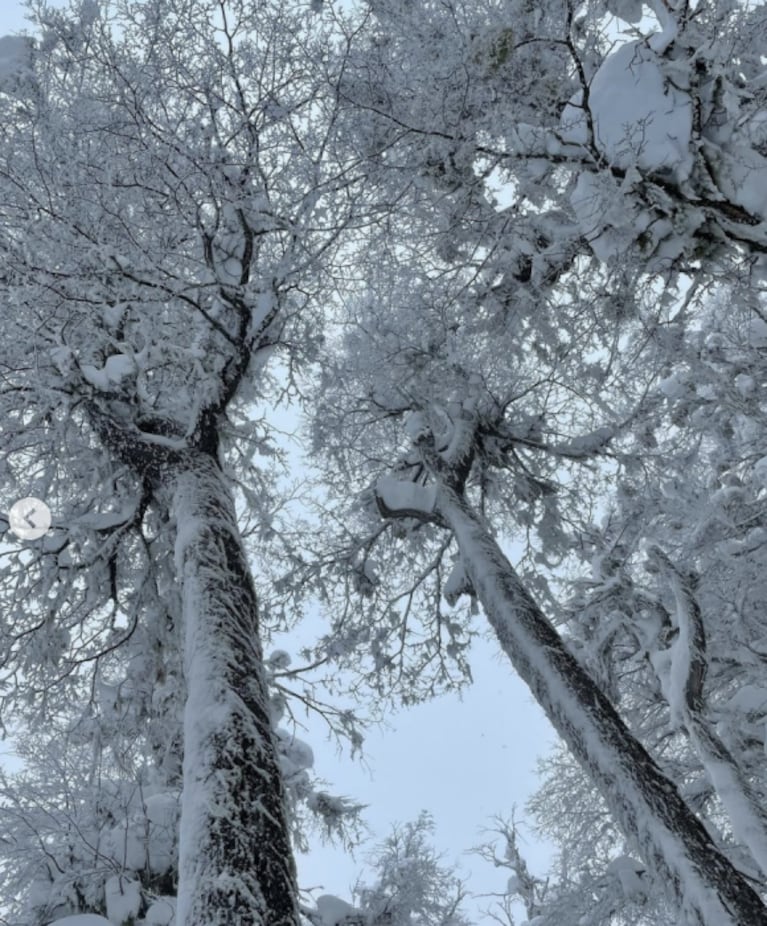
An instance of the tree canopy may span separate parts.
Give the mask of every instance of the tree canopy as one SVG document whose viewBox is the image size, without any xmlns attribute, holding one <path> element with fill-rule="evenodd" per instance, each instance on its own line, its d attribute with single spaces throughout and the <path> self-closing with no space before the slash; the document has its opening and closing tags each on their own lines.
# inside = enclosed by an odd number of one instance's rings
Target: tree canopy
<svg viewBox="0 0 767 926">
<path fill-rule="evenodd" d="M 384 911 L 405 923 L 453 921 L 461 888 L 429 861 L 424 820 L 397 834 L 383 851 L 379 886 L 362 891 L 363 906 L 299 905 L 288 808 L 302 799 L 334 821 L 351 809 L 306 784 L 307 750 L 281 736 L 286 655 L 262 656 L 270 626 L 287 627 L 309 602 L 329 623 L 308 662 L 343 674 L 358 697 L 409 703 L 468 680 L 479 611 L 568 746 L 551 759 L 534 807 L 563 850 L 547 885 L 528 871 L 509 828 L 505 861 L 532 923 L 546 924 L 639 922 L 753 926 L 766 921 L 767 844 L 763 582 L 765 263 L 767 251 L 767 11 L 760 3 L 563 0 L 541 7 L 523 0 L 376 0 L 347 12 L 332 3 L 255 4 L 241 0 L 79 1 L 63 13 L 34 0 L 37 36 L 0 43 L 0 242 L 6 327 L 0 346 L 4 495 L 51 500 L 55 525 L 40 543 L 9 546 L 2 557 L 2 707 L 29 723 L 55 721 L 62 698 L 85 699 L 99 722 L 67 719 L 67 732 L 114 743 L 122 783 L 107 785 L 108 825 L 144 828 L 142 866 L 104 851 L 115 875 L 88 875 L 65 911 L 27 904 L 25 926 L 47 924 L 55 912 L 101 912 L 116 923 L 150 913 L 155 873 L 151 850 L 176 851 L 153 834 L 155 805 L 179 814 L 178 923 L 378 922 Z M 287 396 L 304 409 L 314 510 L 297 513 L 273 464 L 280 448 L 256 411 Z M 83 867 L 63 821 L 49 839 L 32 827 L 58 869 Z M 416 845 L 420 872 L 390 883 L 402 840 Z M 113 877 L 135 883 L 133 908 L 109 899 Z M 54 819 L 71 797 L 44 791 L 34 802 Z M 334 725 L 355 738 L 354 717 L 338 709 Z"/>
</svg>

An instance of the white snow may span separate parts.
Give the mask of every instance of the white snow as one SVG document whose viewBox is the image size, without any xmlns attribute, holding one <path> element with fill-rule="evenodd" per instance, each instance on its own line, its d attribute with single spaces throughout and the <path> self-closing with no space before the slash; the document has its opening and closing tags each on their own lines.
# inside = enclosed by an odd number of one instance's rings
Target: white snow
<svg viewBox="0 0 767 926">
<path fill-rule="evenodd" d="M 683 371 L 675 371 L 668 376 L 660 380 L 658 387 L 661 393 L 671 399 L 676 399 L 684 397 L 690 393 L 690 388 L 687 374 Z"/>
<path fill-rule="evenodd" d="M 111 382 L 120 383 L 124 379 L 132 377 L 136 372 L 136 364 L 134 360 L 131 356 L 124 354 L 116 354 L 108 358 L 104 367 L 104 373 Z"/>
<path fill-rule="evenodd" d="M 148 797 L 145 802 L 145 809 L 146 815 L 149 821 L 159 826 L 174 826 L 176 822 L 179 812 L 179 795 L 171 792 L 163 792 Z"/>
<path fill-rule="evenodd" d="M 276 733 L 280 746 L 280 765 L 286 777 L 291 777 L 299 772 L 314 767 L 314 754 L 310 746 L 284 729 L 278 729 Z"/>
<path fill-rule="evenodd" d="M 219 271 L 220 279 L 223 284 L 235 285 L 239 285 L 242 272 L 242 265 L 240 260 L 234 256 L 230 256 L 225 259 L 220 266 Z"/>
<path fill-rule="evenodd" d="M 422 412 L 417 411 L 409 414 L 406 418 L 404 424 L 405 431 L 414 443 L 418 441 L 421 437 L 430 433 L 430 429 L 426 418 Z"/>
<path fill-rule="evenodd" d="M 643 14 L 643 9 L 642 0 L 608 0 L 607 5 L 609 12 L 628 23 L 636 24 L 641 21 Z"/>
<path fill-rule="evenodd" d="M 761 317 L 754 317 L 749 321 L 748 328 L 748 339 L 750 346 L 757 348 L 767 347 L 767 323 Z"/>
<path fill-rule="evenodd" d="M 109 920 L 102 916 L 94 914 L 76 914 L 55 920 L 50 926 L 115 926 Z"/>
<path fill-rule="evenodd" d="M 661 0 L 654 5 L 663 30 L 650 38 L 650 47 L 636 42 L 621 47 L 606 60 L 595 76 L 591 88 L 590 105 L 596 129 L 598 147 L 618 166 L 625 167 L 632 163 L 651 170 L 671 169 L 679 182 L 688 178 L 692 162 L 690 150 L 692 109 L 690 94 L 676 86 L 681 76 L 674 72 L 673 80 L 667 80 L 662 68 L 663 60 L 655 52 L 663 52 L 676 35 L 676 19 Z M 723 104 L 729 115 L 722 125 L 714 119 L 703 134 L 706 163 L 719 190 L 727 200 L 742 207 L 757 219 L 767 220 L 767 159 L 762 152 L 767 135 L 767 111 L 759 109 L 745 118 L 739 117 L 737 100 L 733 98 Z M 563 111 L 561 136 L 564 141 L 583 145 L 586 141 L 586 119 L 578 108 L 579 98 Z"/>
<path fill-rule="evenodd" d="M 677 728 L 682 726 L 684 721 L 684 698 L 686 675 L 681 675 L 680 664 L 684 658 L 684 648 L 679 646 L 678 639 L 670 648 L 649 652 L 649 659 L 657 677 L 664 697 L 669 706 L 671 721 Z"/>
<path fill-rule="evenodd" d="M 614 430 L 606 425 L 591 432 L 573 438 L 565 443 L 557 446 L 557 450 L 575 455 L 581 455 L 585 456 L 596 453 L 604 449 L 614 435 Z"/>
<path fill-rule="evenodd" d="M 7 35 L 0 37 L 0 91 L 12 86 L 13 81 L 30 69 L 32 65 L 32 53 L 33 47 L 31 41 L 27 37 Z"/>
<path fill-rule="evenodd" d="M 316 908 L 324 926 L 337 926 L 346 922 L 347 918 L 356 919 L 360 917 L 360 911 L 347 902 L 333 895 L 321 895 L 316 902 Z"/>
<path fill-rule="evenodd" d="M 126 354 L 118 354 L 108 357 L 102 369 L 88 364 L 81 366 L 81 372 L 86 381 L 101 391 L 112 391 L 126 380 L 131 379 L 137 373 L 137 367 L 134 359 Z"/>
<path fill-rule="evenodd" d="M 141 892 L 139 883 L 123 876 L 116 876 L 109 877 L 105 884 L 105 897 L 108 920 L 112 921 L 112 925 L 117 924 L 121 925 L 127 921 L 131 921 L 137 917 L 141 906 Z"/>
<path fill-rule="evenodd" d="M 442 589 L 443 596 L 450 606 L 454 606 L 470 585 L 469 580 L 464 567 L 462 559 L 458 557 L 455 562 L 451 571 Z"/>
<path fill-rule="evenodd" d="M 126 308 L 125 303 L 118 302 L 113 305 L 105 305 L 102 310 L 102 317 L 105 325 L 111 329 L 117 329 L 121 323 L 124 317 Z"/>
<path fill-rule="evenodd" d="M 744 715 L 751 713 L 767 713 L 767 689 L 754 685 L 747 684 L 741 687 L 728 701 L 728 708 L 733 710 L 738 713 Z"/>
<path fill-rule="evenodd" d="M 376 482 L 376 494 L 386 508 L 392 512 L 409 512 L 429 514 L 433 511 L 436 498 L 436 489 L 433 485 L 425 487 L 417 485 L 412 482 L 399 480 L 391 476 L 383 475 Z"/>
<path fill-rule="evenodd" d="M 763 872 L 767 872 L 767 816 L 736 760 L 728 751 L 717 735 L 698 719 L 690 718 L 688 728 L 693 745 L 702 761 L 708 776 L 731 821 L 733 833 L 749 850 L 753 859 Z"/>
<path fill-rule="evenodd" d="M 175 909 L 176 903 L 174 897 L 160 897 L 151 904 L 148 908 L 143 921 L 144 926 L 172 926 L 175 919 Z"/>
<path fill-rule="evenodd" d="M 762 109 L 755 112 L 740 128 L 740 135 L 747 139 L 748 143 L 751 148 L 762 148 L 767 145 L 767 110 Z"/>
<path fill-rule="evenodd" d="M 602 261 L 607 262 L 624 252 L 631 243 L 634 235 L 618 234 L 610 226 L 607 213 L 609 194 L 605 195 L 603 179 L 598 175 L 583 172 L 578 178 L 570 198 L 576 217 L 595 255 Z"/>
<path fill-rule="evenodd" d="M 666 82 L 657 54 L 642 42 L 630 42 L 621 46 L 606 59 L 595 75 L 589 89 L 589 103 L 597 146 L 615 167 L 627 169 L 634 165 L 645 171 L 672 170 L 679 181 L 689 177 L 693 162 L 690 146 L 692 131 L 692 105 L 690 95 Z M 566 143 L 582 145 L 587 141 L 585 113 L 579 109 L 580 99 L 575 98 L 564 110 L 561 122 L 561 138 Z"/>
<path fill-rule="evenodd" d="M 667 219 L 661 218 L 643 205 L 641 201 L 632 191 L 632 184 L 640 178 L 636 168 L 629 168 L 621 182 L 607 173 L 581 173 L 571 191 L 570 200 L 577 220 L 595 255 L 603 262 L 609 262 L 624 256 L 627 250 L 639 239 L 647 271 L 652 273 L 661 270 L 683 250 L 683 238 L 676 234 L 672 223 Z"/>
<path fill-rule="evenodd" d="M 655 12 L 662 30 L 649 38 L 649 47 L 659 54 L 662 54 L 674 41 L 678 33 L 678 23 L 670 7 L 668 0 L 654 0 L 651 4 Z"/>
<path fill-rule="evenodd" d="M 587 145 L 589 141 L 587 120 L 583 107 L 583 93 L 579 90 L 565 106 L 562 113 L 560 123 L 560 138 L 564 143 L 579 146 Z"/>
<path fill-rule="evenodd" d="M 752 476 L 752 480 L 757 484 L 764 487 L 767 487 L 767 456 L 763 456 L 753 465 Z"/>
<path fill-rule="evenodd" d="M 719 150 L 711 160 L 714 167 L 714 175 L 718 188 L 727 199 L 741 206 L 754 216 L 767 221 L 767 159 L 756 151 L 745 146 L 733 145 L 724 150 Z M 714 146 L 708 145 L 709 150 Z"/>
<path fill-rule="evenodd" d="M 50 350 L 50 357 L 59 372 L 66 377 L 71 371 L 74 365 L 74 357 L 73 353 L 69 347 L 62 345 Z"/>
<path fill-rule="evenodd" d="M 270 290 L 259 293 L 256 299 L 250 322 L 250 330 L 251 334 L 260 332 L 266 320 L 272 316 L 277 308 L 277 302 L 273 291 Z"/>
<path fill-rule="evenodd" d="M 292 659 L 289 653 L 284 650 L 278 649 L 271 653 L 267 660 L 270 668 L 274 670 L 282 670 L 286 669 L 290 666 Z"/>
<path fill-rule="evenodd" d="M 105 852 L 123 868 L 133 871 L 140 871 L 146 865 L 146 847 L 144 834 L 141 828 L 126 821 L 111 829 L 105 836 L 104 847 Z"/>
<path fill-rule="evenodd" d="M 625 896 L 630 899 L 635 899 L 645 893 L 645 887 L 640 875 L 645 871 L 645 866 L 637 860 L 627 855 L 622 855 L 612 860 L 607 867 L 607 872 L 618 879 Z"/>
<path fill-rule="evenodd" d="M 752 376 L 745 374 L 737 374 L 734 379 L 734 384 L 737 390 L 742 396 L 746 398 L 754 393 L 756 386 L 755 380 Z"/>
<path fill-rule="evenodd" d="M 506 890 L 507 890 L 507 893 L 512 894 L 520 891 L 522 886 L 520 880 L 517 875 L 513 875 L 508 878 Z"/>
<path fill-rule="evenodd" d="M 176 860 L 176 838 L 180 806 L 180 795 L 169 792 L 149 796 L 145 802 L 145 812 L 150 824 L 147 844 L 149 869 L 157 873 L 163 873 L 169 870 Z"/>
<path fill-rule="evenodd" d="M 77 518 L 77 524 L 84 527 L 95 530 L 105 530 L 125 523 L 130 518 L 133 513 L 133 508 L 126 504 L 121 509 L 86 515 Z"/>
<path fill-rule="evenodd" d="M 607 58 L 596 74 L 591 85 L 589 98 L 595 129 L 597 143 L 609 159 L 618 167 L 627 168 L 634 164 L 645 170 L 673 168 L 679 179 L 685 179 L 691 170 L 693 160 L 689 149 L 692 130 L 692 104 L 689 95 L 667 84 L 656 55 L 641 42 L 632 42 L 622 46 Z"/>
</svg>

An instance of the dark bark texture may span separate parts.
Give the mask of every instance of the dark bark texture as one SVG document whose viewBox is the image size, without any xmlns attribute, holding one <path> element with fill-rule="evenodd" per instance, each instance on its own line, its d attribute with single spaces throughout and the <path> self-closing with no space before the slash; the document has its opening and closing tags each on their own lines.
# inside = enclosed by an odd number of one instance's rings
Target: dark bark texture
<svg viewBox="0 0 767 926">
<path fill-rule="evenodd" d="M 603 796 L 619 826 L 635 845 L 647 865 L 653 870 L 684 917 L 684 926 L 767 926 L 767 909 L 756 891 L 715 844 L 709 833 L 639 741 L 632 735 L 605 694 L 574 657 L 525 587 L 483 522 L 464 499 L 461 486 L 443 478 L 437 466 L 428 467 L 439 484 L 434 509 L 417 516 L 448 528 L 455 536 L 467 576 L 505 653 L 552 723 Z M 392 511 L 380 497 L 379 506 L 385 517 L 414 517 L 414 511 Z"/>
<path fill-rule="evenodd" d="M 188 697 L 185 715 L 184 786 L 180 850 L 179 923 L 185 926 L 288 926 L 299 923 L 296 878 L 285 807 L 285 797 L 272 730 L 260 639 L 256 594 L 235 518 L 233 501 L 220 468 L 210 456 L 197 452 L 184 455 L 181 469 L 167 473 L 177 531 L 176 556 L 183 596 L 184 658 Z"/>
</svg>

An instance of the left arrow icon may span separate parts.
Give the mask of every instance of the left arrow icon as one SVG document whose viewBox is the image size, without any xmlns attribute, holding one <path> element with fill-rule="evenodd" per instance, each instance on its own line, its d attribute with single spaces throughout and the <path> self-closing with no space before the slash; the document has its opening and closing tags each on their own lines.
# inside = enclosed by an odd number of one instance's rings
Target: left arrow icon
<svg viewBox="0 0 767 926">
<path fill-rule="evenodd" d="M 33 540 L 38 539 L 48 532 L 51 526 L 52 520 L 51 512 L 48 506 L 41 500 L 33 497 L 27 497 L 17 501 L 11 508 L 9 512 L 9 528 L 19 538 L 25 540 Z"/>
</svg>

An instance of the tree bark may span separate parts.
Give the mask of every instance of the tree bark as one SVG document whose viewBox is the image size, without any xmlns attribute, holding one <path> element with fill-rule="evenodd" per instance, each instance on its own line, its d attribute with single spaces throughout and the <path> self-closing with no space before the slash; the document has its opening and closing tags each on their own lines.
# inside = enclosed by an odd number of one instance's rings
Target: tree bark
<svg viewBox="0 0 767 926">
<path fill-rule="evenodd" d="M 439 481 L 432 516 L 453 531 L 468 577 L 500 644 L 550 720 L 602 794 L 624 833 L 636 841 L 638 850 L 690 924 L 697 926 L 767 926 L 767 910 L 755 890 L 718 849 L 709 834 L 641 744 L 634 738 L 604 694 L 568 650 L 482 522 L 460 493 Z"/>
<path fill-rule="evenodd" d="M 705 716 L 704 684 L 708 668 L 706 632 L 700 607 L 694 589 L 694 581 L 682 574 L 659 548 L 655 547 L 651 553 L 660 565 L 673 592 L 676 606 L 674 615 L 678 633 L 670 649 L 669 678 L 659 676 L 660 686 L 670 706 L 673 720 L 683 726 L 730 820 L 734 836 L 746 846 L 763 874 L 767 874 L 767 815 L 737 760 Z"/>
<path fill-rule="evenodd" d="M 233 500 L 221 470 L 212 457 L 200 452 L 187 452 L 164 473 L 176 527 L 175 556 L 182 594 L 184 664 L 187 690 L 184 724 L 184 782 L 181 820 L 177 924 L 183 926 L 299 926 L 296 877 L 285 807 L 285 798 L 269 713 L 255 590 L 237 526 Z"/>
</svg>

